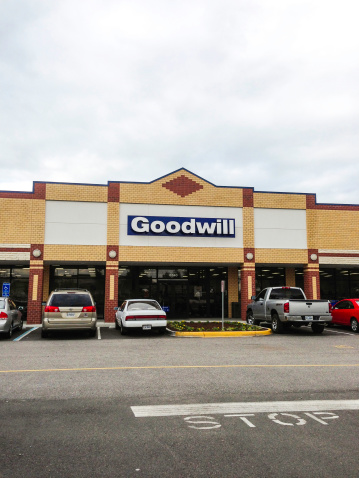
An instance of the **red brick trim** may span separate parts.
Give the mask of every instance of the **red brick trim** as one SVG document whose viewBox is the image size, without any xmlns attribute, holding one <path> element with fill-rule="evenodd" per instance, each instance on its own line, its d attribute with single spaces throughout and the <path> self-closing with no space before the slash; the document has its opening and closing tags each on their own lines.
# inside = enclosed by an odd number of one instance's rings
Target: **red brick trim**
<svg viewBox="0 0 359 478">
<path fill-rule="evenodd" d="M 39 183 L 35 182 L 34 185 L 34 189 L 33 198 L 36 199 L 46 199 L 46 183 Z"/>
<path fill-rule="evenodd" d="M 30 247 L 28 248 L 15 248 L 17 247 L 9 248 L 4 248 L 0 247 L 0 252 L 15 252 L 13 253 L 20 252 L 30 252 Z"/>
<path fill-rule="evenodd" d="M 244 262 L 249 263 L 255 263 L 255 248 L 244 248 Z M 253 255 L 253 259 L 249 260 L 248 261 L 247 257 L 246 257 L 248 253 L 252 253 Z"/>
<path fill-rule="evenodd" d="M 119 246 L 117 245 L 107 245 L 106 260 L 109 261 L 118 261 L 119 251 Z M 109 257 L 109 253 L 112 249 L 113 250 L 116 252 L 116 256 L 115 258 L 111 258 Z"/>
<path fill-rule="evenodd" d="M 319 253 L 319 257 L 359 257 L 359 253 Z"/>
<path fill-rule="evenodd" d="M 319 257 L 318 250 L 316 249 L 308 249 L 308 264 L 315 264 L 319 263 Z M 311 258 L 312 253 L 317 255 L 317 258 L 314 262 Z"/>
<path fill-rule="evenodd" d="M 182 197 L 185 197 L 198 191 L 203 189 L 203 185 L 202 185 L 188 177 L 182 174 L 182 175 L 175 178 L 167 182 L 162 184 L 162 188 L 163 187 L 176 194 Z"/>
<path fill-rule="evenodd" d="M 327 210 L 352 211 L 359 211 L 359 205 L 348 205 L 326 204 L 317 204 L 316 201 L 316 196 L 317 195 L 313 194 L 312 195 L 308 194 L 307 196 L 306 194 L 306 209 Z"/>
<path fill-rule="evenodd" d="M 118 183 L 109 183 L 108 186 L 108 202 L 119 202 L 120 200 L 120 184 Z"/>
<path fill-rule="evenodd" d="M 43 260 L 44 250 L 44 244 L 31 244 L 31 260 Z M 33 252 L 35 249 L 39 249 L 41 252 L 41 256 L 39 257 L 38 258 L 33 256 Z"/>
<path fill-rule="evenodd" d="M 252 301 L 248 297 L 248 277 L 251 277 L 252 289 L 252 295 L 256 295 L 255 282 L 255 270 L 254 268 L 250 270 L 242 268 L 241 269 L 241 316 L 242 320 L 246 320 L 246 313 L 247 305 Z"/>
<path fill-rule="evenodd" d="M 34 182 L 33 185 L 33 191 L 31 192 L 10 192 L 0 191 L 0 198 L 23 199 L 46 199 L 46 183 Z"/>
<path fill-rule="evenodd" d="M 43 268 L 37 267 L 30 267 L 28 293 L 28 295 L 27 324 L 40 324 L 42 320 L 42 307 L 43 285 Z M 37 295 L 36 299 L 34 301 L 32 296 L 34 279 L 35 274 L 38 276 Z"/>
<path fill-rule="evenodd" d="M 253 207 L 254 205 L 254 192 L 253 188 L 244 188 L 243 191 L 243 207 Z"/>
</svg>

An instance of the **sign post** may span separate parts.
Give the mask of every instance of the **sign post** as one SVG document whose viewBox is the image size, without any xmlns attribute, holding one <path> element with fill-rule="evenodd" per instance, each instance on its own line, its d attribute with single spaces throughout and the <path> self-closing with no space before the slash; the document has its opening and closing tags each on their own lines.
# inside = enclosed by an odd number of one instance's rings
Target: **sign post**
<svg viewBox="0 0 359 478">
<path fill-rule="evenodd" d="M 225 282 L 223 279 L 221 282 L 222 304 L 222 332 L 224 329 L 224 298 L 225 286 Z"/>
<path fill-rule="evenodd" d="M 5 281 L 2 285 L 2 297 L 9 297 L 10 293 L 10 283 L 5 283 Z"/>
</svg>

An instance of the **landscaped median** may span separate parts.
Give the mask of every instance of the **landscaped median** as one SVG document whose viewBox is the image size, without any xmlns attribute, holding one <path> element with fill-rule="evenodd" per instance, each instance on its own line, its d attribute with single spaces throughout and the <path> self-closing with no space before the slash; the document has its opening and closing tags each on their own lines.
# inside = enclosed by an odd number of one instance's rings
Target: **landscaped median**
<svg viewBox="0 0 359 478">
<path fill-rule="evenodd" d="M 168 321 L 167 328 L 177 336 L 194 337 L 229 337 L 250 336 L 269 335 L 272 333 L 271 329 L 239 322 L 225 321 L 224 324 L 224 328 L 222 331 L 222 322 L 214 322 L 210 321 L 204 322 L 172 321 Z"/>
</svg>

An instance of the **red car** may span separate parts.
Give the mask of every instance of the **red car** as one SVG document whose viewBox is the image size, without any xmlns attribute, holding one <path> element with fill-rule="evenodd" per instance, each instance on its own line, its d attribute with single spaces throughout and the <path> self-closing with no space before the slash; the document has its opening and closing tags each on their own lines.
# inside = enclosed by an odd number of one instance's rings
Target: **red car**
<svg viewBox="0 0 359 478">
<path fill-rule="evenodd" d="M 346 326 L 350 326 L 353 332 L 359 332 L 359 299 L 346 299 L 340 301 L 333 307 L 331 312 L 332 316 L 332 324 L 342 325 Z"/>
</svg>

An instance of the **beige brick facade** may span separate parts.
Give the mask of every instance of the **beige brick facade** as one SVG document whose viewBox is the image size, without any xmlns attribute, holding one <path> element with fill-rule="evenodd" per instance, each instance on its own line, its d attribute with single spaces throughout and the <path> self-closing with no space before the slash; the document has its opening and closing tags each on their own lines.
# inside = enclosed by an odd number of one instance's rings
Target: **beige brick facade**
<svg viewBox="0 0 359 478">
<path fill-rule="evenodd" d="M 286 267 L 285 279 L 286 285 L 296 285 L 295 267 L 303 268 L 305 288 L 309 298 L 320 297 L 320 263 L 334 267 L 347 263 L 357 267 L 359 263 L 359 206 L 349 206 L 317 205 L 314 195 L 300 194 L 255 192 L 250 188 L 220 187 L 212 184 L 186 170 L 182 169 L 149 183 L 112 182 L 106 185 L 34 183 L 34 193 L 0 193 L 0 205 L 2 213 L 2 227 L 0 233 L 0 258 L 4 264 L 30 266 L 29 293 L 29 304 L 32 308 L 31 320 L 35 321 L 41 308 L 41 302 L 48 298 L 50 283 L 50 267 L 56 264 L 101 264 L 106 270 L 105 304 L 109 312 L 117 301 L 118 276 L 116 272 L 120 264 L 141 265 L 197 265 L 202 267 L 221 266 L 228 268 L 228 311 L 231 316 L 231 303 L 241 301 L 242 315 L 246 304 L 255 292 L 255 268 L 266 265 Z M 243 226 L 243 247 L 205 247 L 133 246 L 120 244 L 120 203 L 242 208 Z M 107 242 L 101 245 L 45 244 L 45 221 L 46 201 L 69 201 L 107 203 Z M 255 248 L 254 208 L 306 210 L 307 249 Z M 35 248 L 42 252 L 36 261 L 33 255 Z M 109 261 L 109 250 L 115 251 L 114 261 Z M 241 290 L 239 295 L 238 272 L 241 271 Z"/>
</svg>

